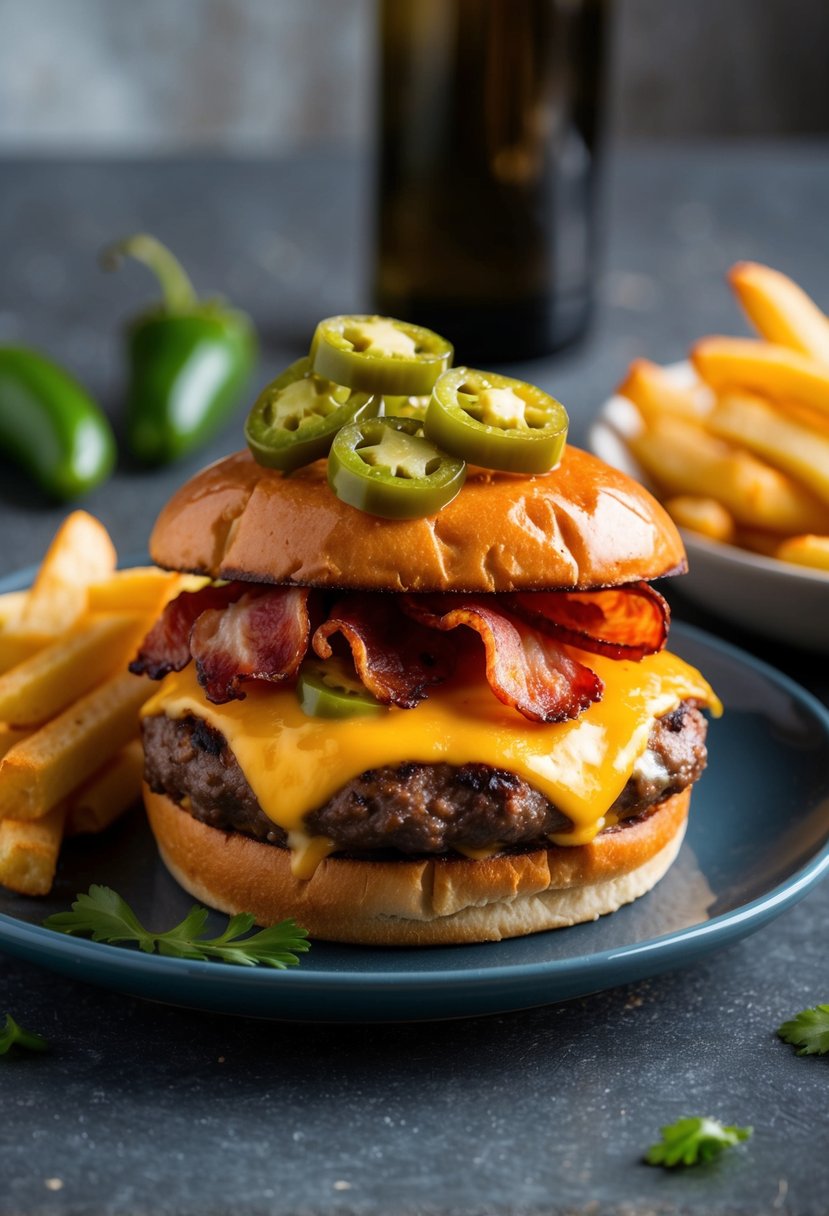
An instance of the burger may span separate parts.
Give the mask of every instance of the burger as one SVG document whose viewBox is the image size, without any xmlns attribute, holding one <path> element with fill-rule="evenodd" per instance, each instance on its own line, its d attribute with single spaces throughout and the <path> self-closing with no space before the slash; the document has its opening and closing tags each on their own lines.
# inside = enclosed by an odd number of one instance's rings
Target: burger
<svg viewBox="0 0 829 1216">
<path fill-rule="evenodd" d="M 551 471 L 515 472 L 468 465 L 452 499 L 428 514 L 380 514 L 345 500 L 328 456 L 288 469 L 263 465 L 253 446 L 203 470 L 179 490 L 161 513 L 150 540 L 151 556 L 161 567 L 202 575 L 206 583 L 169 603 L 131 667 L 162 681 L 143 711 L 146 810 L 164 862 L 177 881 L 198 899 L 227 913 L 249 912 L 264 926 L 291 916 L 315 938 L 377 945 L 426 945 L 497 940 L 589 921 L 643 895 L 667 872 L 684 838 L 692 786 L 706 766 L 704 709 L 720 712 L 716 696 L 700 673 L 666 650 L 669 607 L 648 581 L 685 570 L 682 540 L 662 507 L 638 484 L 580 449 L 565 445 Z M 370 438 L 429 442 L 431 426 L 375 416 Z M 385 459 L 370 475 L 416 480 Z"/>
</svg>

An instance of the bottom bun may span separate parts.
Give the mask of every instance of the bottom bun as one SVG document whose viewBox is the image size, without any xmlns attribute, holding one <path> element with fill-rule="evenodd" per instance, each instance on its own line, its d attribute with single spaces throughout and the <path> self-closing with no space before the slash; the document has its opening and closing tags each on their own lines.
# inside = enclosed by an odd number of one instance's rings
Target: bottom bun
<svg viewBox="0 0 829 1216">
<path fill-rule="evenodd" d="M 181 886 L 202 902 L 230 914 L 249 912 L 264 926 L 292 916 L 313 938 L 370 945 L 435 945 L 494 941 L 594 920 L 645 894 L 664 875 L 677 855 L 684 835 L 691 789 L 663 801 L 648 816 L 603 832 L 587 845 L 549 848 L 475 861 L 460 857 L 391 861 L 370 861 L 336 857 L 323 860 L 308 881 L 293 877 L 288 850 L 205 825 L 166 797 L 144 788 L 149 821 L 166 867 Z"/>
</svg>

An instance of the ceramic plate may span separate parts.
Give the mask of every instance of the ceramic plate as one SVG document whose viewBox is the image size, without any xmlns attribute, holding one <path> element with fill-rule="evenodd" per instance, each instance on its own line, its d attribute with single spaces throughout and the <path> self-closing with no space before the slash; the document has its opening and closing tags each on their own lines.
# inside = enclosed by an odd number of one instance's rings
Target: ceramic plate
<svg viewBox="0 0 829 1216">
<path fill-rule="evenodd" d="M 680 592 L 701 606 L 742 627 L 752 629 L 770 638 L 803 648 L 829 653 L 829 573 L 783 562 L 730 545 L 713 542 L 695 533 L 682 530 L 689 561 L 689 573 L 681 581 Z M 615 395 L 606 402 L 589 434 L 589 445 L 598 456 L 648 485 L 647 478 L 625 445 L 624 436 L 638 424 L 636 411 L 626 399 Z M 666 369 L 680 382 L 693 375 L 688 363 L 678 363 Z"/>
<path fill-rule="evenodd" d="M 55 889 L 46 900 L 25 899 L 0 889 L 0 949 L 70 977 L 149 999 L 200 1009 L 278 1019 L 325 1021 L 391 1021 L 461 1017 L 522 1009 L 564 1000 L 682 966 L 757 929 L 802 897 L 829 867 L 829 714 L 811 695 L 769 667 L 699 631 L 676 624 L 671 647 L 706 673 L 726 704 L 726 715 L 709 730 L 710 766 L 694 792 L 688 835 L 676 863 L 655 889 L 635 903 L 593 923 L 499 943 L 426 949 L 357 948 L 316 942 L 298 967 L 284 972 L 163 958 L 58 934 L 40 927 L 45 916 L 68 907 L 76 893 L 99 881 L 117 889 L 151 927 L 166 928 L 182 917 L 193 902 L 165 872 L 141 813 L 136 811 L 104 834 L 65 845 Z M 26 584 L 23 575 L 0 583 L 0 592 Z M 216 914 L 215 931 L 226 921 Z"/>
</svg>

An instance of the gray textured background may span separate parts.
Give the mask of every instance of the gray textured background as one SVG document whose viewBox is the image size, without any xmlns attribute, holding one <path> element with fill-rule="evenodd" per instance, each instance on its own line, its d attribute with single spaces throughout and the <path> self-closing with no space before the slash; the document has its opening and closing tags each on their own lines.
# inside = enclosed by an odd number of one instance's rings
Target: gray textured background
<svg viewBox="0 0 829 1216">
<path fill-rule="evenodd" d="M 368 139 L 372 120 L 375 0 L 0 0 L 0 151 L 137 153 L 197 149 L 278 153 L 308 143 L 360 145 Z M 829 40 L 829 4 L 824 0 L 609 0 L 615 15 L 615 51 L 610 113 L 614 128 L 623 135 L 684 136 L 813 133 L 829 131 L 829 77 L 825 53 Z"/>
</svg>

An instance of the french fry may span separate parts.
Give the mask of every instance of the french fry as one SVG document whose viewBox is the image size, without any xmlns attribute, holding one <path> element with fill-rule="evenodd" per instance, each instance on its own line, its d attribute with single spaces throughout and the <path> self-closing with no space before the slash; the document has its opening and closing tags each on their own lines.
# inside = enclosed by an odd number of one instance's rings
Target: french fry
<svg viewBox="0 0 829 1216">
<path fill-rule="evenodd" d="M 647 474 L 671 496 L 685 495 L 716 497 L 731 514 L 737 523 L 781 533 L 829 532 L 829 509 L 787 476 L 747 453 L 710 434 L 702 427 L 678 418 L 666 416 L 640 434 L 628 437 L 628 446 Z"/>
<path fill-rule="evenodd" d="M 89 618 L 72 633 L 59 639 L 0 676 L 0 721 L 15 726 L 36 726 L 54 717 L 116 670 L 125 668 L 147 628 L 147 617 L 133 613 L 117 613 Z"/>
<path fill-rule="evenodd" d="M 151 687 L 145 679 L 123 672 L 111 678 L 78 701 L 9 751 L 0 763 L 0 818 L 36 819 L 46 814 L 84 782 L 138 733 L 138 710 L 151 693 Z"/>
<path fill-rule="evenodd" d="M 716 435 L 736 443 L 764 458 L 771 464 L 792 475 L 814 492 L 822 501 L 829 505 L 829 436 L 814 432 L 789 419 L 762 399 L 752 395 L 731 393 L 720 398 L 708 424 Z"/>
<path fill-rule="evenodd" d="M 48 814 L 36 820 L 25 821 L 6 819 L 0 822 L 0 883 L 18 893 L 26 895 L 45 895 L 51 890 L 62 838 L 66 811 L 64 806 L 57 806 Z"/>
<path fill-rule="evenodd" d="M 87 610 L 87 584 L 103 579 L 115 570 L 116 554 L 108 533 L 98 521 L 84 511 L 75 511 L 64 520 L 49 548 L 24 605 L 20 623 L 30 629 L 58 635 L 70 628 Z"/>
<path fill-rule="evenodd" d="M 822 435 L 829 437 L 829 413 L 823 413 L 797 402 L 786 400 L 774 403 L 782 413 L 788 418 L 811 431 L 815 431 Z"/>
<path fill-rule="evenodd" d="M 15 591 L 0 595 L 0 630 L 10 625 L 18 624 L 28 597 L 28 591 Z"/>
<path fill-rule="evenodd" d="M 96 833 L 104 830 L 122 814 L 139 800 L 140 796 L 144 765 L 143 750 L 140 741 L 135 739 L 119 752 L 79 790 L 69 797 L 66 830 L 67 835 Z"/>
<path fill-rule="evenodd" d="M 197 590 L 207 582 L 205 578 L 165 571 L 154 567 L 136 567 L 116 572 L 106 579 L 91 583 L 87 589 L 87 607 L 90 612 L 107 612 L 140 611 L 154 616 L 159 613 L 167 602 L 184 590 Z"/>
<path fill-rule="evenodd" d="M 13 746 L 27 738 L 32 732 L 24 729 L 17 729 L 4 725 L 0 725 L 0 759 L 2 759 Z"/>
<path fill-rule="evenodd" d="M 737 528 L 736 542 L 744 548 L 769 557 L 775 557 L 781 542 L 780 536 L 761 529 L 749 528 Z"/>
<path fill-rule="evenodd" d="M 785 346 L 825 363 L 829 363 L 829 320 L 803 289 L 787 276 L 766 266 L 751 262 L 741 262 L 732 267 L 728 279 L 748 317 L 763 338 L 770 342 Z"/>
<path fill-rule="evenodd" d="M 710 410 L 713 404 L 713 397 L 707 386 L 698 382 L 684 384 L 664 368 L 646 359 L 637 359 L 631 363 L 627 376 L 617 390 L 618 394 L 634 402 L 646 420 L 654 420 L 666 413 L 693 419 L 704 417 Z"/>
<path fill-rule="evenodd" d="M 777 547 L 776 556 L 781 560 L 829 572 L 829 535 L 804 535 L 789 538 Z"/>
<path fill-rule="evenodd" d="M 55 640 L 55 634 L 37 629 L 28 629 L 18 625 L 0 629 L 0 673 L 5 673 L 18 664 L 28 659 Z"/>
<path fill-rule="evenodd" d="M 782 402 L 790 399 L 802 405 L 829 415 L 829 367 L 802 353 L 784 346 L 751 339 L 720 337 L 708 337 L 697 343 L 691 350 L 691 359 L 700 377 L 718 393 L 745 390 Z"/>
<path fill-rule="evenodd" d="M 733 517 L 719 501 L 712 497 L 681 495 L 667 500 L 665 504 L 667 510 L 678 526 L 694 531 L 718 542 L 731 543 L 735 535 L 735 526 Z"/>
</svg>

